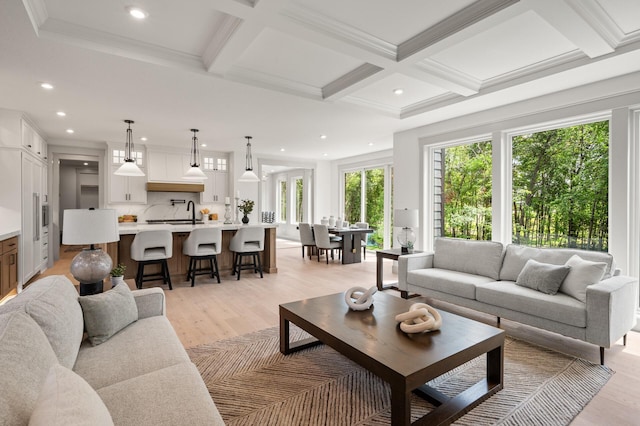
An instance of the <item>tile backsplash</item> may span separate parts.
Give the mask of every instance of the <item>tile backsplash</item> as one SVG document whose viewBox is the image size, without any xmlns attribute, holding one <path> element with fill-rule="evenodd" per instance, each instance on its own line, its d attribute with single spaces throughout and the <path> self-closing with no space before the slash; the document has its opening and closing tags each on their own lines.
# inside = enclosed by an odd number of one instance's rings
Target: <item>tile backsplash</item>
<svg viewBox="0 0 640 426">
<path fill-rule="evenodd" d="M 218 213 L 218 221 L 224 221 L 225 205 L 219 203 L 203 204 L 199 204 L 200 194 L 196 193 L 174 192 L 147 192 L 147 205 L 135 204 L 113 204 L 109 207 L 116 209 L 118 215 L 138 215 L 138 222 L 145 222 L 146 220 L 169 219 L 191 219 L 191 211 L 187 211 L 187 203 L 192 200 L 195 204 L 196 210 L 196 219 L 202 219 L 201 210 L 208 207 L 210 213 Z M 180 200 L 184 200 L 184 203 L 172 205 L 170 199 Z M 232 220 L 233 218 L 233 205 L 232 207 Z"/>
</svg>

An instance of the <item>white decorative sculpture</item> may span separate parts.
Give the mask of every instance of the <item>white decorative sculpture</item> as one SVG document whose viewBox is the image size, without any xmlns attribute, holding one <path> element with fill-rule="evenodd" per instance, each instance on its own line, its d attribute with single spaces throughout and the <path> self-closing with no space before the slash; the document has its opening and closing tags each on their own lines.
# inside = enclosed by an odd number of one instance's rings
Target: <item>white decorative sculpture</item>
<svg viewBox="0 0 640 426">
<path fill-rule="evenodd" d="M 370 308 L 373 303 L 373 294 L 377 293 L 377 288 L 375 285 L 367 290 L 366 288 L 357 286 L 351 288 L 345 292 L 345 301 L 349 308 L 353 310 L 360 311 L 365 310 Z"/>
<path fill-rule="evenodd" d="M 442 323 L 442 319 L 438 311 L 426 304 L 422 303 L 415 303 L 410 307 L 409 311 L 396 316 L 395 320 L 401 323 L 400 326 L 401 330 L 406 333 L 418 333 L 426 331 L 434 331 L 439 329 Z"/>
</svg>

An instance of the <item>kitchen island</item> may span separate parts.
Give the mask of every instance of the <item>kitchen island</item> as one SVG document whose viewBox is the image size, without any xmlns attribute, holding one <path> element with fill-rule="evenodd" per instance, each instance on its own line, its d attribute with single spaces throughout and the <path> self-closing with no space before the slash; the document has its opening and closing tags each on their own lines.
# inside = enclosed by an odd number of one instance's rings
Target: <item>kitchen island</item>
<svg viewBox="0 0 640 426">
<path fill-rule="evenodd" d="M 160 223 L 156 224 L 124 223 L 119 225 L 120 241 L 107 244 L 107 252 L 111 256 L 114 265 L 121 264 L 126 265 L 125 278 L 134 278 L 137 270 L 137 262 L 131 259 L 130 252 L 131 244 L 136 234 L 141 231 L 166 229 L 171 231 L 173 235 L 173 257 L 167 260 L 170 275 L 180 281 L 185 281 L 189 263 L 189 257 L 182 254 L 183 243 L 193 229 L 215 227 L 222 229 L 222 252 L 217 256 L 219 269 L 222 276 L 231 274 L 233 263 L 233 254 L 229 249 L 229 242 L 239 228 L 247 225 L 214 223 L 194 224 L 180 224 Z M 276 229 L 277 225 L 273 224 L 260 223 L 247 226 L 259 226 L 264 228 L 265 233 L 264 250 L 261 254 L 263 272 L 270 273 L 277 273 L 276 256 Z M 152 268 L 160 269 L 159 265 L 148 266 L 148 273 L 156 272 Z"/>
</svg>

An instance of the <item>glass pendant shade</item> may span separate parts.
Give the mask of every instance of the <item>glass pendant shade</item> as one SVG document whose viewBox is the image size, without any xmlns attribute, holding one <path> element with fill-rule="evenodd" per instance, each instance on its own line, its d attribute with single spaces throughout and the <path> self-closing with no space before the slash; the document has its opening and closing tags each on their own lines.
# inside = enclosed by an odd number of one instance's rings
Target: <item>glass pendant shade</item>
<svg viewBox="0 0 640 426">
<path fill-rule="evenodd" d="M 190 168 L 181 179 L 185 180 L 200 181 L 208 179 L 205 173 L 200 169 L 199 164 L 199 157 L 200 157 L 198 145 L 198 140 L 196 134 L 199 130 L 197 129 L 190 129 L 193 133 L 192 144 L 190 156 Z"/>
<path fill-rule="evenodd" d="M 245 172 L 241 176 L 238 180 L 240 182 L 260 182 L 259 178 L 253 171 L 252 164 L 251 145 L 250 140 L 253 138 L 250 136 L 246 136 L 247 141 L 246 162 Z"/>
<path fill-rule="evenodd" d="M 126 132 L 125 158 L 124 162 L 114 173 L 114 175 L 123 176 L 145 176 L 145 175 L 136 164 L 134 159 L 132 158 L 132 154 L 134 151 L 134 147 L 133 143 L 131 125 L 135 122 L 131 120 L 124 120 L 124 122 L 128 124 L 128 128 Z"/>
</svg>

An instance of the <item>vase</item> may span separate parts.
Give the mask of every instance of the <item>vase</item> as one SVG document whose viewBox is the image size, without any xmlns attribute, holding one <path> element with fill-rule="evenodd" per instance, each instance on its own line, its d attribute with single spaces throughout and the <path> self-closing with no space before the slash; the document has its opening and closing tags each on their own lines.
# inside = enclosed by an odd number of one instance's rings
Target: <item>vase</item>
<svg viewBox="0 0 640 426">
<path fill-rule="evenodd" d="M 244 215 L 242 218 L 243 225 L 244 224 L 248 224 L 249 222 L 249 218 L 245 212 Z"/>
<path fill-rule="evenodd" d="M 112 288 L 116 286 L 116 285 L 120 283 L 124 283 L 124 276 L 111 276 L 111 280 Z"/>
</svg>

